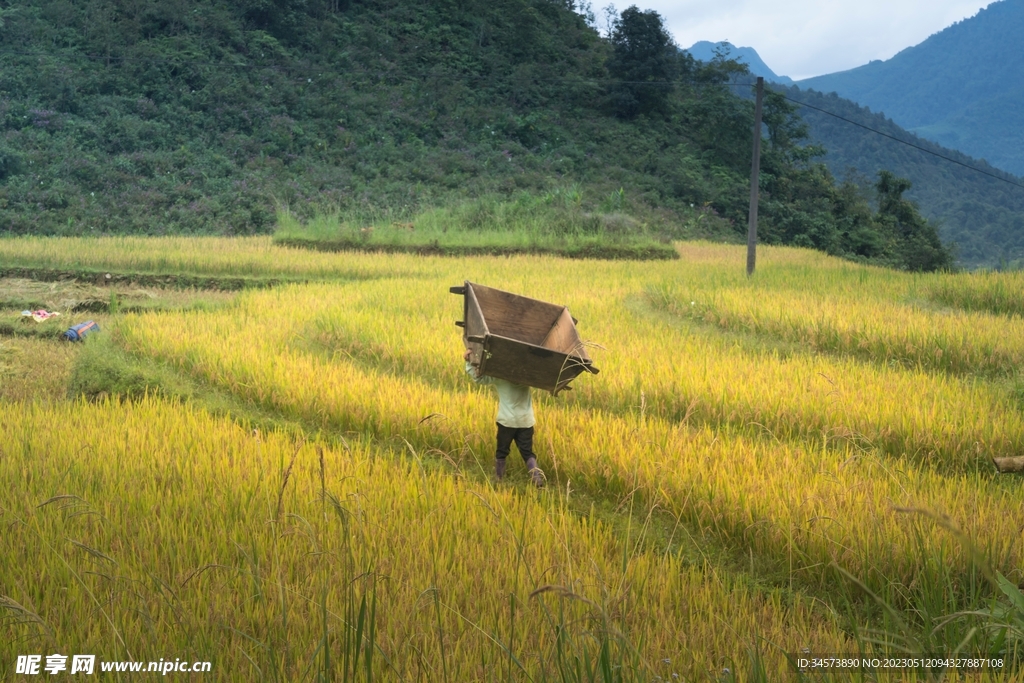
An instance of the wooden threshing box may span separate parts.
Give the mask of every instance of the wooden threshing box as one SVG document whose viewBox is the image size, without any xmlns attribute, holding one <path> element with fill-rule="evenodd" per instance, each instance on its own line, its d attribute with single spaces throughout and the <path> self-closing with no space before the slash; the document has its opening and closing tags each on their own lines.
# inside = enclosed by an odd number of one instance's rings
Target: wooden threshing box
<svg viewBox="0 0 1024 683">
<path fill-rule="evenodd" d="M 464 319 L 455 324 L 463 328 L 463 339 L 471 354 L 471 363 L 477 366 L 479 374 L 507 380 L 514 383 L 549 391 L 555 395 L 583 372 L 598 373 L 587 353 L 568 308 L 466 281 L 463 286 L 450 288 L 451 293 L 464 295 Z"/>
</svg>

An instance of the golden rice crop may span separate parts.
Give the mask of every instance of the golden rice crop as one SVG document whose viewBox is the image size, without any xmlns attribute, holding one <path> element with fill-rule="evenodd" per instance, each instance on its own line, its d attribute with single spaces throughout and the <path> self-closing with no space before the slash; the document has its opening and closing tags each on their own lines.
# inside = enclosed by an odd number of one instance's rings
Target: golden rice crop
<svg viewBox="0 0 1024 683">
<path fill-rule="evenodd" d="M 920 368 L 906 369 L 796 351 L 783 356 L 769 350 L 750 350 L 694 333 L 644 311 L 635 291 L 643 284 L 610 273 L 599 273 L 600 293 L 555 276 L 533 287 L 527 278 L 509 284 L 557 300 L 570 299 L 584 335 L 601 341 L 605 349 L 596 351 L 598 363 L 614 369 L 592 381 L 585 376 L 566 400 L 594 409 L 623 413 L 635 412 L 642 392 L 648 414 L 672 420 L 688 419 L 691 423 L 753 427 L 779 438 L 851 441 L 901 456 L 906 454 L 935 468 L 958 471 L 987 465 L 990 455 L 1013 455 L 1024 450 L 1024 421 L 996 388 L 974 379 L 933 375 Z M 411 374 L 452 388 L 465 383 L 458 362 L 458 336 L 452 322 L 460 314 L 459 301 L 447 293 L 442 277 L 430 289 L 421 280 L 394 280 L 253 295 L 244 305 L 258 315 L 272 316 L 293 329 L 280 340 L 308 351 L 315 347 L 382 369 Z M 894 400 L 900 396 L 915 396 L 913 401 Z"/>
<path fill-rule="evenodd" d="M 827 294 L 802 290 L 779 290 L 752 283 L 748 286 L 715 288 L 683 286 L 672 283 L 652 288 L 648 294 L 654 303 L 674 313 L 727 329 L 775 337 L 801 344 L 815 351 L 853 355 L 883 363 L 895 363 L 960 374 L 1006 375 L 1015 373 L 1024 361 L 1024 320 L 985 313 L 929 309 L 913 303 L 879 300 L 859 293 Z"/>
<path fill-rule="evenodd" d="M 295 442 L 279 434 L 251 434 L 229 420 L 149 398 L 132 403 L 0 404 L 0 427 L 7 438 L 0 445 L 0 612 L 0 673 L 22 653 L 96 654 L 102 660 L 212 660 L 214 680 L 371 679 L 351 658 L 372 646 L 372 680 L 490 680 L 556 675 L 559 655 L 570 665 L 587 651 L 594 660 L 604 639 L 622 659 L 666 680 L 713 678 L 724 666 L 743 672 L 757 642 L 772 678 L 785 675 L 784 651 L 844 652 L 852 648 L 827 613 L 796 595 L 747 588 L 726 576 L 685 565 L 671 555 L 637 551 L 594 520 L 575 518 L 558 501 L 501 490 L 354 441 L 346 451 Z"/>
<path fill-rule="evenodd" d="M 390 265 L 378 259 L 356 261 L 331 254 L 274 246 L 270 236 L 230 238 L 191 236 L 150 237 L 119 236 L 90 238 L 45 237 L 27 237 L 0 239 L 0 266 L 43 267 L 63 270 L 88 269 L 108 269 L 118 272 L 161 273 L 184 273 L 241 277 L 248 276 L 285 276 L 305 278 L 364 278 L 385 276 L 391 273 Z M 412 257 L 404 257 L 401 272 L 412 273 L 420 272 L 422 266 Z"/>
<path fill-rule="evenodd" d="M 359 273 L 364 282 L 297 286 L 244 294 L 233 306 L 215 311 L 129 316 L 115 335 L 131 353 L 155 358 L 312 428 L 398 450 L 412 446 L 430 462 L 451 462 L 463 470 L 486 465 L 493 443 L 494 396 L 471 386 L 462 369 L 459 332 L 451 323 L 461 316 L 461 300 L 446 291 L 466 279 L 570 305 L 584 336 L 603 345 L 592 353 L 603 374 L 578 380 L 574 391 L 558 398 L 538 397 L 541 461 L 562 500 L 580 488 L 605 499 L 628 501 L 632 494 L 681 520 L 683 532 L 756 556 L 758 564 L 828 589 L 837 563 L 878 591 L 893 584 L 908 597 L 925 576 L 945 573 L 954 592 L 970 580 L 970 555 L 945 527 L 958 527 L 1002 571 L 1019 582 L 1021 558 L 1018 513 L 1024 501 L 1014 480 L 1000 480 L 984 465 L 991 455 L 1020 455 L 1024 441 L 1021 413 L 985 374 L 985 348 L 1006 354 L 996 365 L 1005 370 L 1016 357 L 1014 342 L 996 341 L 997 330 L 1014 330 L 1015 320 L 930 310 L 920 301 L 940 297 L 935 282 L 966 290 L 975 285 L 948 275 L 918 276 L 864 267 L 803 250 L 761 249 L 756 278 L 746 281 L 742 248 L 708 244 L 678 245 L 683 260 L 671 263 L 566 262 L 555 258 L 444 259 L 366 254 L 299 254 L 258 241 L 181 243 L 170 241 L 83 244 L 75 263 L 229 274 L 291 274 L 332 280 Z M 767 343 L 753 335 L 721 334 L 750 323 L 693 324 L 684 308 L 689 291 L 704 291 L 706 301 L 727 301 L 740 314 L 788 327 L 755 330 L 790 342 Z M 424 661 L 431 672 L 459 658 L 448 648 L 459 616 L 433 642 L 422 618 L 402 634 L 420 653 L 404 662 Z M 391 511 L 377 529 L 399 527 L 398 520 L 447 517 L 388 502 L 387 488 L 367 509 Z M 962 360 L 958 375 L 923 360 L 905 361 L 938 339 Z M 266 630 L 256 639 L 268 665 L 300 661 L 303 655 L 266 655 L 292 637 Z M 65 257 L 42 241 L 17 241 L 17 259 L 56 262 Z M 575 547 L 576 530 L 541 541 L 600 555 L 600 542 Z M 813 328 L 819 318 L 839 332 L 827 355 Z M 667 291 L 683 315 L 665 313 L 648 294 Z M 757 290 L 763 309 L 743 309 L 739 297 L 744 290 Z M 429 610 L 440 593 L 422 588 L 413 610 Z M 600 589 L 585 595 L 605 607 L 617 593 Z M 639 617 L 621 624 L 633 635 L 648 633 Z M 439 531 L 418 553 L 452 542 Z M 474 662 L 497 662 L 466 641 Z M 508 601 L 489 603 L 487 618 L 511 608 Z M 0 262 L 11 262 L 12 246 L 0 240 Z M 288 575 L 313 577 L 319 568 L 306 565 Z M 290 605 L 270 613 L 272 623 L 284 622 Z M 721 664 L 702 660 L 688 670 L 705 671 Z M 276 452 L 279 482 L 288 448 Z M 282 548 L 280 536 L 271 535 L 263 547 Z M 357 500 L 369 499 L 363 489 L 344 489 Z M 979 321 L 977 337 L 958 328 Z M 551 653 L 550 630 L 538 651 Z M 487 571 L 465 565 L 463 577 Z M 255 550 L 237 560 L 252 565 Z M 536 514 L 562 520 L 545 507 Z M 609 586 L 592 577 L 587 586 Z M 456 609 L 472 610 L 469 598 Z"/>
<path fill-rule="evenodd" d="M 816 581 L 827 581 L 832 560 L 879 586 L 890 580 L 911 584 L 924 554 L 943 555 L 955 571 L 967 571 L 970 556 L 947 534 L 929 531 L 930 519 L 896 513 L 895 508 L 923 508 L 947 515 L 1006 572 L 1021 559 L 1014 514 L 1022 502 L 1019 492 L 993 480 L 990 473 L 944 475 L 929 465 L 895 461 L 872 449 L 861 449 L 842 441 L 832 447 L 837 423 L 802 442 L 737 436 L 713 426 L 693 428 L 641 411 L 602 411 L 601 377 L 580 379 L 582 397 L 570 402 L 543 401 L 540 439 L 557 461 L 558 481 L 618 496 L 636 486 L 651 505 L 656 503 L 723 540 L 745 546 Z M 470 389 L 460 370 L 458 336 L 420 346 L 452 311 L 426 304 L 437 296 L 419 280 L 403 289 L 393 280 L 388 288 L 370 288 L 364 301 L 352 287 L 319 285 L 245 294 L 229 315 L 184 314 L 143 316 L 127 320 L 121 332 L 126 348 L 154 356 L 271 409 L 328 430 L 372 435 L 379 439 L 409 440 L 423 448 L 437 448 L 454 455 L 489 452 L 494 400 L 489 394 Z M 957 392 L 949 391 L 947 408 L 931 403 L 925 437 L 938 443 L 961 430 L 973 435 L 984 420 L 1014 424 L 1015 415 L 993 402 L 980 404 L 993 412 L 976 416 L 983 394 L 966 391 L 967 400 L 956 404 Z M 366 337 L 351 346 L 340 343 L 329 357 L 308 345 L 320 326 L 321 310 L 331 320 L 340 315 L 334 307 L 350 308 L 352 325 L 366 325 Z M 402 354 L 406 343 L 451 367 L 448 373 L 409 373 L 410 361 L 388 366 L 387 354 Z M 934 391 L 950 380 L 891 370 L 904 384 L 902 391 Z M 371 322 L 389 297 L 422 303 L 394 306 L 404 330 Z M 880 426 L 912 433 L 917 426 L 891 401 Z M 624 358 L 642 355 L 641 347 L 625 349 L 613 371 L 622 374 L 640 366 Z M 773 385 L 803 386 L 792 373 L 754 386 L 767 393 Z M 763 359 L 754 357 L 728 376 L 760 374 Z M 956 408 L 974 418 L 946 424 L 943 411 Z M 876 384 L 858 388 L 861 393 L 875 392 L 875 399 L 894 387 Z M 729 393 L 721 401 L 738 412 L 746 408 Z M 697 362 L 710 365 L 720 357 L 711 355 Z M 632 378 L 642 390 L 645 378 Z M 742 362 L 740 353 L 727 359 Z"/>
<path fill-rule="evenodd" d="M 70 269 L 81 268 L 153 273 L 178 272 L 234 276 L 285 276 L 339 278 L 354 274 L 373 277 L 434 272 L 433 261 L 410 255 L 336 254 L 315 252 L 276 246 L 269 236 L 237 237 L 176 236 L 155 237 L 113 236 L 92 238 L 70 237 L 21 237 L 0 239 L 0 265 Z M 844 286 L 853 278 L 870 277 L 874 289 L 889 281 L 902 284 L 907 276 L 876 268 L 868 268 L 826 256 L 817 251 L 761 247 L 758 277 L 797 281 L 812 276 L 816 287 Z M 670 273 L 707 280 L 711 278 L 726 283 L 742 282 L 745 257 L 741 247 L 696 242 L 676 244 L 683 260 L 669 263 L 646 262 L 641 269 L 647 274 Z M 637 265 L 623 262 L 611 264 L 612 270 L 634 271 Z M 546 259 L 542 262 L 559 263 L 557 259 Z"/>
<path fill-rule="evenodd" d="M 930 277 L 921 289 L 930 298 L 946 305 L 968 310 L 984 311 L 996 314 L 1019 316 L 1024 316 L 1024 271 L 1000 272 L 984 271 L 986 272 L 946 274 Z"/>
<path fill-rule="evenodd" d="M 37 399 L 58 400 L 65 398 L 71 369 L 78 348 L 65 344 L 57 344 L 50 340 L 30 337 L 0 338 L 0 401 L 11 401 Z"/>
<path fill-rule="evenodd" d="M 81 268 L 153 273 L 179 272 L 236 276 L 291 276 L 317 278 L 373 277 L 432 272 L 431 262 L 412 255 L 373 256 L 320 253 L 275 246 L 269 236 L 223 238 L 187 236 L 147 237 L 122 236 L 118 237 L 21 237 L 0 239 L 0 265 L 70 269 Z M 896 299 L 921 297 L 968 310 L 984 310 L 996 313 L 1021 313 L 1020 303 L 1024 298 L 1024 276 L 1019 273 L 908 274 L 844 261 L 814 251 L 761 245 L 755 280 L 770 287 L 833 293 L 843 291 L 871 298 Z M 658 282 L 657 275 L 668 275 L 682 282 L 726 287 L 746 282 L 744 247 L 697 242 L 676 244 L 682 261 L 663 263 L 645 263 L 641 269 L 649 281 Z M 620 271 L 637 270 L 636 265 L 620 263 L 613 266 Z"/>
</svg>

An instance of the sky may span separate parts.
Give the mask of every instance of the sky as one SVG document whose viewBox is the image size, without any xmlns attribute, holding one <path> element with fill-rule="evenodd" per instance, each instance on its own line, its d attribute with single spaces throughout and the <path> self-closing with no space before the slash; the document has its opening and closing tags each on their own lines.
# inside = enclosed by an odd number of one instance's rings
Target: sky
<svg viewBox="0 0 1024 683">
<path fill-rule="evenodd" d="M 772 0 L 620 0 L 615 4 L 620 11 L 632 4 L 659 12 L 680 47 L 686 48 L 701 40 L 730 42 L 737 47 L 753 47 L 775 74 L 789 76 L 795 80 L 850 69 L 878 59 L 885 60 L 903 49 L 917 44 L 951 24 L 974 15 L 989 4 L 989 0 Z M 602 12 L 596 9 L 599 0 L 593 3 L 599 24 L 603 23 Z"/>
</svg>

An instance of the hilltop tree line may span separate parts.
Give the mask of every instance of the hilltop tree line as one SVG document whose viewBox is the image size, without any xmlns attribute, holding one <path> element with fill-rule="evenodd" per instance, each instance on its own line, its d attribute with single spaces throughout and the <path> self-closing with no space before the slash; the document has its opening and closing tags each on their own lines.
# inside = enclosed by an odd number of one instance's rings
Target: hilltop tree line
<svg viewBox="0 0 1024 683">
<path fill-rule="evenodd" d="M 27 0 L 3 14 L 0 87 L 0 230 L 15 234 L 188 233 L 259 234 L 273 229 L 275 205 L 302 216 L 322 210 L 407 214 L 423 207 L 494 194 L 541 193 L 560 186 L 579 187 L 584 209 L 630 212 L 672 237 L 700 234 L 738 237 L 744 234 L 753 106 L 727 84 L 746 70 L 734 61 L 696 62 L 677 49 L 658 14 L 632 7 L 614 15 L 606 37 L 596 31 L 592 13 L 570 0 L 448 0 L 408 4 L 393 0 L 97 0 Z M 888 216 L 886 206 L 854 184 L 838 184 L 818 159 L 793 108 L 780 98 L 767 104 L 761 234 L 766 242 L 807 246 L 845 256 L 914 270 L 947 267 L 952 261 L 928 222 Z"/>
</svg>

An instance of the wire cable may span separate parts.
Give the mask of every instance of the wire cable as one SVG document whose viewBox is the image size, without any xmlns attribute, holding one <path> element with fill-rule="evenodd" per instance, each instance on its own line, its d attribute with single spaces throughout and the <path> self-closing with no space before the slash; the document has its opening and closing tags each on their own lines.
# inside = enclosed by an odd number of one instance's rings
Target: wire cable
<svg viewBox="0 0 1024 683">
<path fill-rule="evenodd" d="M 960 166 L 1017 187 L 1024 189 L 1024 185 L 999 175 L 970 165 L 953 158 L 928 149 L 922 146 L 907 141 L 826 110 L 783 95 L 777 91 L 772 92 L 786 100 L 807 108 L 820 112 L 884 137 Z"/>
</svg>

